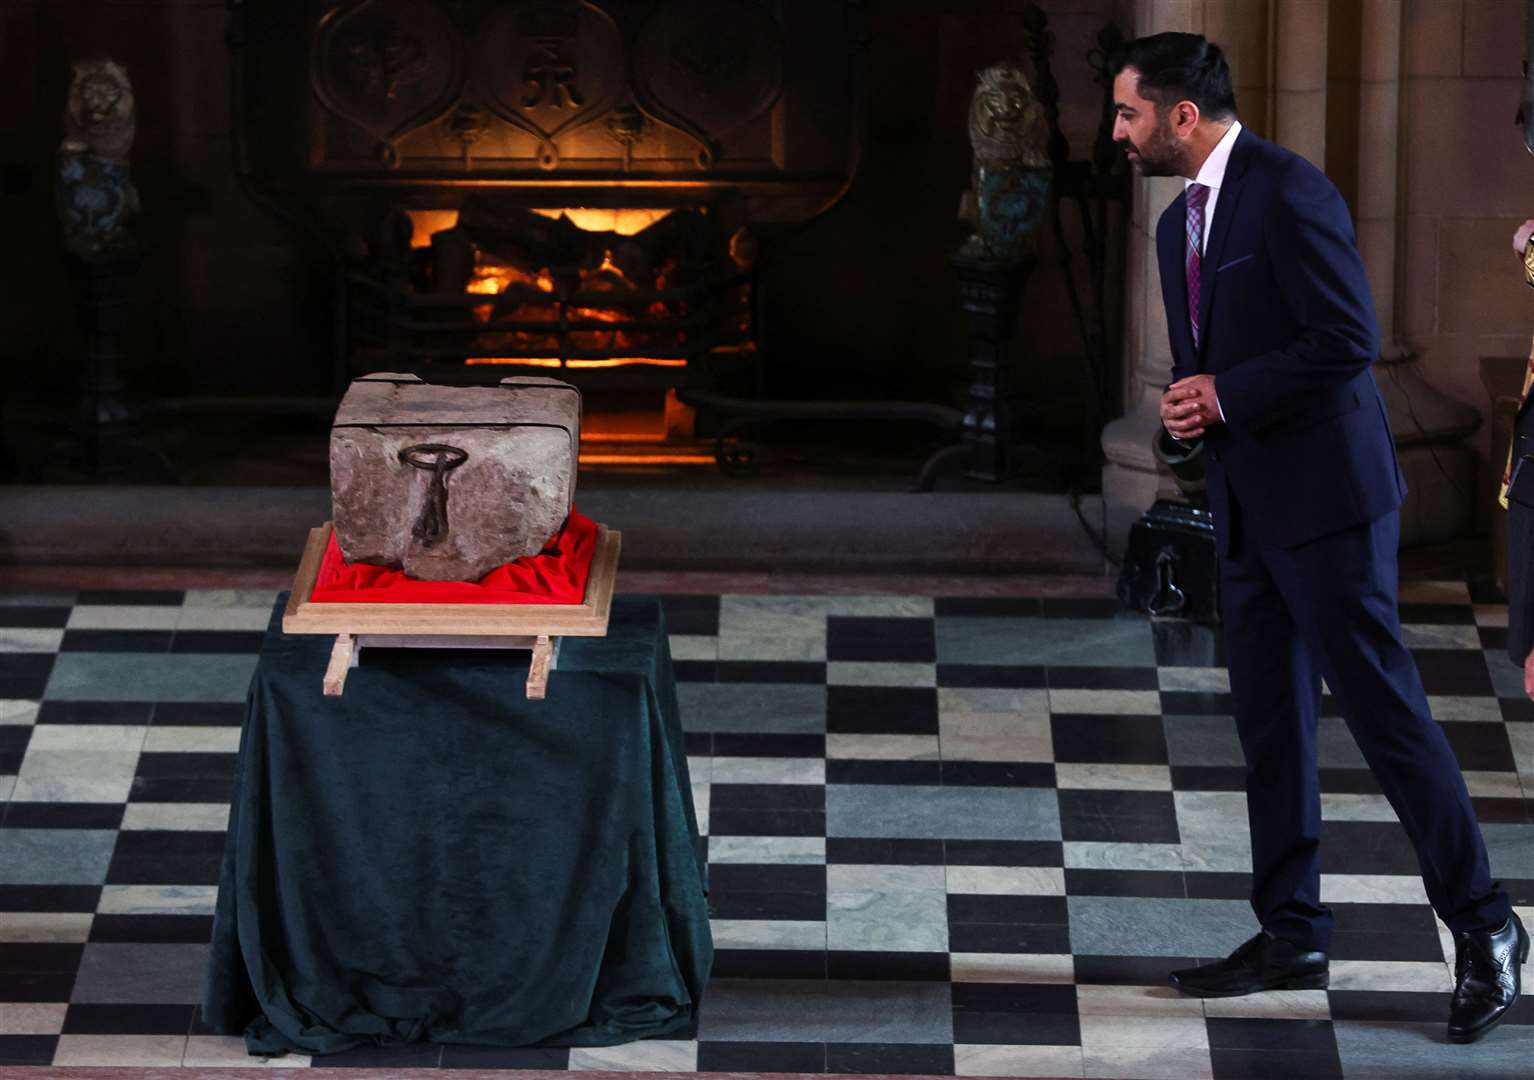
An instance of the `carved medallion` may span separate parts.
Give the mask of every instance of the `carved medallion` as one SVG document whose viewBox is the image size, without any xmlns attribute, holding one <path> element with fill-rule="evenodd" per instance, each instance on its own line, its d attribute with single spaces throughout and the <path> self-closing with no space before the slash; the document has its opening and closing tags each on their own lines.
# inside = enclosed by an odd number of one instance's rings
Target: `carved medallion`
<svg viewBox="0 0 1534 1080">
<path fill-rule="evenodd" d="M 716 141 L 724 134 L 770 109 L 782 92 L 784 47 L 780 25 L 768 12 L 750 0 L 682 0 L 662 6 L 646 24 L 640 34 L 635 61 L 636 82 L 644 109 L 697 138 L 706 148 L 699 154 L 699 165 L 710 166 L 716 155 Z"/>
<path fill-rule="evenodd" d="M 585 0 L 519 0 L 492 14 L 480 32 L 475 61 L 475 81 L 488 106 L 500 117 L 539 138 L 539 165 L 547 170 L 557 167 L 559 159 L 555 138 L 600 116 L 612 106 L 625 86 L 625 60 L 621 33 L 611 17 Z"/>
<path fill-rule="evenodd" d="M 433 0 L 358 0 L 328 13 L 315 34 L 310 76 L 316 95 L 327 109 L 378 139 L 380 155 L 391 167 L 399 163 L 395 144 L 406 135 L 440 118 L 457 102 L 466 78 L 465 59 L 460 33 L 449 15 Z"/>
</svg>

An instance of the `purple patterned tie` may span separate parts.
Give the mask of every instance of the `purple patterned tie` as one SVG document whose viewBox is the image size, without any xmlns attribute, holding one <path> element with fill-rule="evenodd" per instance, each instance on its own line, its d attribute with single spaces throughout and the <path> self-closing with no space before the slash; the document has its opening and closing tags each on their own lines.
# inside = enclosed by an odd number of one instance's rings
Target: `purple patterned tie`
<svg viewBox="0 0 1534 1080">
<path fill-rule="evenodd" d="M 1194 348 L 1198 347 L 1200 335 L 1199 317 L 1201 284 L 1202 243 L 1204 228 L 1204 212 L 1210 187 L 1193 182 L 1186 190 L 1186 249 L 1185 262 L 1189 318 Z"/>
</svg>

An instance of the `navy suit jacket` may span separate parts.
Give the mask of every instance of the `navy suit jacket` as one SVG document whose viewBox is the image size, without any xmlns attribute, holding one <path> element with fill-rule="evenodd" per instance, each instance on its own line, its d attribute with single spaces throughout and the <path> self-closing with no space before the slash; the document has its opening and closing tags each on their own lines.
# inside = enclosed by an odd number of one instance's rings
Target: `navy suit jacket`
<svg viewBox="0 0 1534 1080">
<path fill-rule="evenodd" d="M 1379 334 L 1366 273 L 1356 248 L 1351 216 L 1336 187 L 1310 162 L 1243 129 L 1235 140 L 1217 201 L 1202 262 L 1199 347 L 1194 348 L 1188 316 L 1185 268 L 1185 196 L 1179 196 L 1157 222 L 1157 248 L 1176 379 L 1200 372 L 1211 373 L 1226 422 L 1205 431 L 1209 501 L 1222 551 L 1231 551 L 1231 496 L 1240 504 L 1245 541 L 1288 548 L 1372 519 L 1398 508 L 1405 494 L 1387 414 L 1370 369 L 1379 352 Z"/>
</svg>

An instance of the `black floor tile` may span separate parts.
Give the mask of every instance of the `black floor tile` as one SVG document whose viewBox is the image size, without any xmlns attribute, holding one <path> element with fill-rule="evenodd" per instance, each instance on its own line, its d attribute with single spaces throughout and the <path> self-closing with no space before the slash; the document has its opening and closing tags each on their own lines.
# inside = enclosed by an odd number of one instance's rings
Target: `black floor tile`
<svg viewBox="0 0 1534 1080">
<path fill-rule="evenodd" d="M 531 1048 L 513 1048 L 463 1045 L 447 1045 L 442 1047 L 440 1067 L 446 1069 L 564 1070 L 568 1068 L 570 1050 L 565 1047 Z M 329 1065 L 330 1059 L 317 1059 Z"/>
<path fill-rule="evenodd" d="M 711 683 L 718 681 L 718 662 L 710 660 L 674 660 L 672 663 L 673 673 L 678 682 Z"/>
<path fill-rule="evenodd" d="M 15 629 L 61 629 L 66 626 L 72 609 L 68 606 L 27 606 L 0 606 L 0 627 Z"/>
<path fill-rule="evenodd" d="M 1080 1041 L 1080 1020 L 1074 1013 L 1034 1013 L 955 1010 L 953 1017 L 954 1041 L 960 1044 L 1077 1045 Z"/>
<path fill-rule="evenodd" d="M 1086 985 L 1166 986 L 1169 972 L 1194 966 L 1215 958 L 1114 956 L 1102 955 L 1076 955 L 1074 959 L 1076 984 Z"/>
<path fill-rule="evenodd" d="M 832 784 L 925 785 L 938 785 L 942 783 L 942 763 L 935 761 L 895 761 L 856 759 L 828 759 L 826 766 L 826 782 Z"/>
<path fill-rule="evenodd" d="M 190 1030 L 196 1006 L 191 1004 L 136 1004 L 119 1002 L 107 1004 L 71 1004 L 66 1014 L 62 1032 L 67 1035 L 186 1035 Z"/>
<path fill-rule="evenodd" d="M 1066 666 L 1049 668 L 1047 676 L 1050 689 L 1137 690 L 1158 690 L 1159 680 L 1157 670 L 1153 667 L 1121 667 Z"/>
<path fill-rule="evenodd" d="M 1518 766 L 1513 756 L 1506 729 L 1503 725 L 1480 722 L 1453 722 L 1440 724 L 1464 771 L 1488 771 L 1517 772 Z"/>
<path fill-rule="evenodd" d="M 0 973 L 73 973 L 78 967 L 85 945 L 78 943 L 32 942 L 0 942 Z"/>
<path fill-rule="evenodd" d="M 185 594 L 183 590 L 89 589 L 77 592 L 75 602 L 77 606 L 92 605 L 133 606 L 179 606 L 184 602 Z"/>
<path fill-rule="evenodd" d="M 762 683 L 801 683 L 823 685 L 826 679 L 826 665 L 822 662 L 790 661 L 731 661 L 719 660 L 716 669 L 716 677 L 718 682 Z"/>
<path fill-rule="evenodd" d="M 0 699 L 42 699 L 54 663 L 54 655 L 50 653 L 0 653 Z"/>
<path fill-rule="evenodd" d="M 797 892 L 738 892 L 721 890 L 714 882 L 712 867 L 708 905 L 710 916 L 715 919 L 797 921 L 822 921 L 826 913 L 826 899 L 824 894 Z"/>
<path fill-rule="evenodd" d="M 818 894 L 823 897 L 826 891 L 826 871 L 823 865 L 717 863 L 709 867 L 711 894 L 723 892 L 794 892 Z"/>
<path fill-rule="evenodd" d="M 1511 722 L 1534 723 L 1534 701 L 1524 697 L 1498 699 L 1498 704 L 1504 721 Z"/>
<path fill-rule="evenodd" d="M 962 1011 L 1000 1013 L 1032 1013 L 1077 1016 L 1077 998 L 1074 986 L 1067 984 L 993 983 L 958 983 L 952 989 L 952 1004 L 956 1013 Z"/>
<path fill-rule="evenodd" d="M 809 758 L 825 756 L 826 736 L 818 734 L 742 734 L 719 732 L 713 734 L 713 754 L 722 757 L 777 757 Z"/>
<path fill-rule="evenodd" d="M 226 804 L 232 801 L 234 777 L 197 777 L 171 776 L 155 777 L 139 775 L 133 779 L 129 801 L 135 803 Z"/>
<path fill-rule="evenodd" d="M 1048 674 L 1043 666 L 949 664 L 941 662 L 937 665 L 936 676 L 938 687 L 950 688 L 1045 689 L 1048 685 Z"/>
<path fill-rule="evenodd" d="M 1057 714 L 1050 720 L 1055 762 L 1062 763 L 1164 764 L 1168 761 L 1163 721 L 1160 716 Z"/>
<path fill-rule="evenodd" d="M 1067 924 L 1069 920 L 1066 897 L 1060 896 L 1033 896 L 952 894 L 947 897 L 947 915 L 950 926 L 965 923 L 990 923 Z"/>
<path fill-rule="evenodd" d="M 1366 991 L 1327 991 L 1333 1021 L 1396 1022 L 1444 1022 L 1447 1016 L 1449 982 L 1445 976 L 1445 993 Z"/>
<path fill-rule="evenodd" d="M 1059 867 L 1063 864 L 1063 843 L 1054 841 L 965 840 L 950 839 L 943 841 L 947 865 L 953 866 L 1010 866 Z"/>
<path fill-rule="evenodd" d="M 0 1066 L 8 1067 L 51 1066 L 57 1045 L 57 1035 L 16 1035 L 0 1034 Z M 0 991 L 0 1001 L 7 1000 Z M 8 610 L 0 607 L 0 613 Z"/>
<path fill-rule="evenodd" d="M 140 755 L 137 765 L 136 776 L 147 779 L 172 778 L 233 778 L 239 756 L 232 752 L 145 752 Z"/>
<path fill-rule="evenodd" d="M 827 1071 L 825 1044 L 818 1043 L 760 1042 L 703 1042 L 698 1045 L 698 1068 L 699 1072 L 784 1073 L 823 1073 Z"/>
<path fill-rule="evenodd" d="M 1065 841 L 1159 843 L 1180 843 L 1172 793 L 1084 789 L 1067 789 L 1058 792 L 1063 837 Z"/>
<path fill-rule="evenodd" d="M 711 810 L 825 810 L 825 785 L 713 783 L 711 787 Z"/>
<path fill-rule="evenodd" d="M 259 654 L 265 634 L 257 631 L 177 630 L 170 643 L 170 653 L 178 654 Z"/>
<path fill-rule="evenodd" d="M 937 693 L 933 688 L 830 686 L 827 690 L 826 716 L 827 732 L 842 734 L 906 734 L 937 735 L 938 731 Z"/>
<path fill-rule="evenodd" d="M 218 885 L 222 857 L 220 854 L 192 855 L 159 855 L 137 856 L 114 854 L 108 868 L 107 883 L 113 885 Z"/>
<path fill-rule="evenodd" d="M 23 885 L 0 885 L 0 912 L 95 912 L 102 891 L 99 886 L 67 885 Z"/>
<path fill-rule="evenodd" d="M 1215 1048 L 1210 1051 L 1213 1080 L 1327 1080 L 1340 1080 L 1344 1076 L 1337 1052 L 1313 1053 L 1279 1050 L 1273 1051 Z"/>
<path fill-rule="evenodd" d="M 1173 691 L 1161 691 L 1160 696 L 1162 713 L 1169 715 L 1201 715 L 1234 716 L 1234 707 L 1232 697 L 1229 693 Z"/>
<path fill-rule="evenodd" d="M 941 763 L 941 779 L 945 786 L 1053 787 L 1057 781 L 1054 764 L 1034 762 L 1004 762 L 949 761 Z"/>
<path fill-rule="evenodd" d="M 1246 787 L 1246 769 L 1240 766 L 1171 766 L 1172 787 L 1177 791 L 1229 791 L 1244 792 Z"/>
<path fill-rule="evenodd" d="M 828 662 L 902 662 L 929 663 L 935 661 L 935 639 L 934 624 L 932 618 L 875 618 L 830 616 L 826 621 Z"/>
<path fill-rule="evenodd" d="M 1184 872 L 1184 883 L 1189 899 L 1228 899 L 1247 900 L 1251 893 L 1251 875 L 1245 872 L 1203 872 Z"/>
<path fill-rule="evenodd" d="M 425 1068 L 439 1067 L 444 1047 L 434 1044 L 420 1043 L 400 1046 L 387 1046 L 365 1045 L 341 1052 L 313 1057 L 312 1064 L 317 1067 L 344 1067 L 390 1069 Z"/>
<path fill-rule="evenodd" d="M 12 802 L 1 807 L 5 828 L 76 829 L 108 830 L 120 828 L 125 808 L 122 804 Z"/>
<path fill-rule="evenodd" d="M 1325 793 L 1348 794 L 1383 794 L 1378 782 L 1369 769 L 1359 769 L 1321 768 L 1318 772 L 1320 790 Z"/>
<path fill-rule="evenodd" d="M 719 595 L 666 594 L 659 596 L 665 620 L 666 629 L 669 634 L 714 636 L 718 634 L 720 602 Z"/>
<path fill-rule="evenodd" d="M 1211 1049 L 1282 1050 L 1319 1054 L 1336 1054 L 1336 1046 L 1331 1022 L 1326 1020 L 1298 1020 L 1227 1018 L 1206 1018 L 1206 1025 Z"/>
<path fill-rule="evenodd" d="M 1398 607 L 1400 622 L 1404 624 L 1425 625 L 1475 625 L 1473 608 L 1462 604 L 1438 604 L 1403 602 Z"/>
<path fill-rule="evenodd" d="M 1493 689 L 1484 653 L 1478 650 L 1444 649 L 1414 649 L 1412 653 L 1422 678 L 1425 690 L 1430 695 L 1473 695 L 1492 696 Z"/>
<path fill-rule="evenodd" d="M 827 973 L 829 978 L 840 980 L 880 980 L 926 982 L 946 982 L 950 976 L 950 961 L 948 953 L 853 951 L 831 951 L 827 956 Z"/>
<path fill-rule="evenodd" d="M 1394 822 L 1369 822 L 1323 821 L 1320 846 L 1322 873 L 1378 874 L 1415 876 L 1420 874 L 1420 867 L 1412 847 L 1402 827 Z"/>
<path fill-rule="evenodd" d="M 1170 898 L 1181 898 L 1185 896 L 1184 874 L 1179 871 L 1139 871 L 1067 868 L 1064 873 L 1067 894 L 1073 896 L 1104 896 Z"/>
<path fill-rule="evenodd" d="M 817 810 L 735 810 L 713 807 L 710 811 L 710 834 L 716 836 L 825 836 L 825 812 Z"/>
<path fill-rule="evenodd" d="M 820 950 L 778 950 L 754 949 L 716 949 L 711 974 L 711 978 L 789 979 L 823 979 L 827 977 L 827 954 Z"/>
<path fill-rule="evenodd" d="M 1329 951 L 1330 959 L 1338 961 L 1408 961 L 1434 963 L 1442 960 L 1442 948 L 1438 937 L 1407 933 L 1352 932 L 1339 925 L 1333 934 Z"/>
<path fill-rule="evenodd" d="M 168 653 L 173 631 L 165 630 L 110 630 L 72 629 L 66 631 L 59 651 L 63 653 L 92 652 L 115 653 Z"/>
<path fill-rule="evenodd" d="M 959 923 L 949 926 L 949 946 L 952 953 L 1033 953 L 1061 955 L 1070 953 L 1069 927 L 1062 924 Z"/>
<path fill-rule="evenodd" d="M 40 707 L 37 719 L 37 724 L 105 724 L 127 726 L 147 726 L 155 707 L 152 703 L 140 702 L 97 702 L 43 701 Z"/>
<path fill-rule="evenodd" d="M 1502 798 L 1472 797 L 1471 801 L 1477 820 L 1483 824 L 1526 824 L 1534 819 L 1534 804 L 1527 800 L 1519 798 Z"/>
<path fill-rule="evenodd" d="M 5 977 L 0 979 L 0 1003 L 61 1002 L 68 1001 L 75 981 L 76 972 L 72 970 L 63 972 L 31 972 L 7 973 Z"/>
<path fill-rule="evenodd" d="M 89 939 L 92 942 L 143 943 L 177 943 L 204 944 L 211 941 L 213 917 L 198 915 L 141 915 L 97 914 L 92 922 Z"/>
<path fill-rule="evenodd" d="M 242 725 L 245 717 L 246 707 L 243 703 L 163 703 L 154 704 L 152 718 L 154 726 L 223 726 L 238 727 Z"/>
</svg>

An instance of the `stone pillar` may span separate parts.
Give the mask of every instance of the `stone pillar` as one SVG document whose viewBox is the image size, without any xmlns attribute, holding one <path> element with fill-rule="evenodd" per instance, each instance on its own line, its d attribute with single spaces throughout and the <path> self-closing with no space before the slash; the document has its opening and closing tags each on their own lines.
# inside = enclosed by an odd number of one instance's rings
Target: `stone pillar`
<svg viewBox="0 0 1534 1080">
<path fill-rule="evenodd" d="M 1269 0 L 1273 5 L 1274 54 L 1273 73 L 1274 129 L 1271 140 L 1300 154 L 1321 168 L 1325 167 L 1327 129 L 1326 114 L 1328 23 L 1329 0 Z"/>
<path fill-rule="evenodd" d="M 1362 0 L 1358 70 L 1360 74 L 1355 220 L 1358 246 L 1369 274 L 1382 340 L 1382 354 L 1374 372 L 1389 413 L 1399 461 L 1408 483 L 1408 497 L 1402 509 L 1402 545 L 1447 541 L 1470 532 L 1477 470 L 1474 453 L 1462 441 L 1480 425 L 1480 414 L 1473 406 L 1442 394 L 1425 381 L 1406 341 L 1400 302 L 1404 284 L 1399 261 L 1404 213 L 1401 180 L 1404 0 Z"/>
<path fill-rule="evenodd" d="M 1154 237 L 1157 219 L 1183 187 L 1179 178 L 1133 178 L 1126 290 L 1126 368 L 1125 414 L 1105 427 L 1101 441 L 1106 462 L 1102 475 L 1107 546 L 1117 555 L 1125 549 L 1130 527 L 1153 502 L 1160 489 L 1175 490 L 1168 474 L 1160 472 L 1150 446 L 1159 426 L 1158 402 L 1162 387 L 1170 380 L 1171 356 Z M 1202 32 L 1202 3 L 1192 0 L 1138 0 L 1134 7 L 1132 35 L 1136 37 L 1167 31 Z"/>
<path fill-rule="evenodd" d="M 1158 403 L 1161 389 L 1170 379 L 1171 357 L 1154 237 L 1157 219 L 1182 190 L 1181 178 L 1137 178 L 1133 182 L 1133 203 L 1129 234 L 1126 294 L 1126 369 L 1125 414 L 1105 427 L 1101 441 L 1106 462 L 1102 475 L 1107 543 L 1113 553 L 1123 551 L 1130 527 L 1160 494 L 1176 495 L 1176 488 L 1168 473 L 1159 470 L 1150 446 L 1159 426 Z M 1267 4 L 1261 0 L 1136 0 L 1133 6 L 1133 37 L 1168 31 L 1206 33 L 1227 51 L 1243 117 L 1254 107 L 1262 112 L 1266 85 L 1265 43 L 1268 37 Z"/>
</svg>

